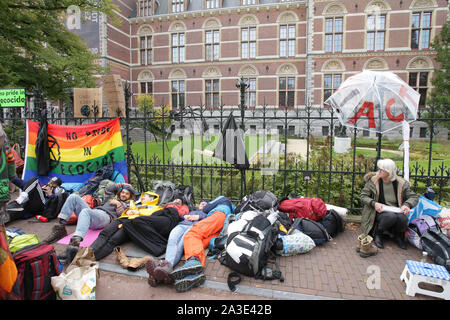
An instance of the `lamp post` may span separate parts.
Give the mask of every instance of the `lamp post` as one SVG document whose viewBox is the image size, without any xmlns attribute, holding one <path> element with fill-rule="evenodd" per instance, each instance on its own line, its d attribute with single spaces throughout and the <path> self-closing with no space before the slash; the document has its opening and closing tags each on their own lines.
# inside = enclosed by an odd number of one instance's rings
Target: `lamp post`
<svg viewBox="0 0 450 320">
<path fill-rule="evenodd" d="M 240 89 L 240 100 L 241 120 L 241 127 L 244 132 L 245 132 L 244 120 L 245 110 L 245 97 L 246 89 L 250 88 L 249 87 L 249 84 L 247 84 L 242 76 L 241 76 L 240 80 L 236 85 L 236 87 Z"/>
</svg>

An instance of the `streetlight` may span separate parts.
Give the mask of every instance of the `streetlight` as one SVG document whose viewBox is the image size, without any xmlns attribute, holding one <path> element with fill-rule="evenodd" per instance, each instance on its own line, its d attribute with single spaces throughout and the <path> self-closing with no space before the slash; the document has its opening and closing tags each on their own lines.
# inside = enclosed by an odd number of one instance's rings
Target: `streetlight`
<svg viewBox="0 0 450 320">
<path fill-rule="evenodd" d="M 246 89 L 248 89 L 250 85 L 246 83 L 246 82 L 242 76 L 241 76 L 240 80 L 236 85 L 236 87 L 240 89 L 240 99 L 241 119 L 241 127 L 244 132 L 245 132 L 244 120 L 245 108 L 245 97 Z"/>
</svg>

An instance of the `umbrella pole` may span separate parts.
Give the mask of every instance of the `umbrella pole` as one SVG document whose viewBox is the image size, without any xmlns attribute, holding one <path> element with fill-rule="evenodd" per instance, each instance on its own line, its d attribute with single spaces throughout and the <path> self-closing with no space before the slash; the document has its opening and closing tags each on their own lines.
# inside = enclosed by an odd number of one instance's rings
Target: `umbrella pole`
<svg viewBox="0 0 450 320">
<path fill-rule="evenodd" d="M 377 163 L 378 161 L 381 157 L 381 145 L 382 133 L 378 132 L 377 133 L 378 138 L 377 147 L 377 154 L 374 166 L 374 171 L 378 170 L 377 169 Z"/>
</svg>

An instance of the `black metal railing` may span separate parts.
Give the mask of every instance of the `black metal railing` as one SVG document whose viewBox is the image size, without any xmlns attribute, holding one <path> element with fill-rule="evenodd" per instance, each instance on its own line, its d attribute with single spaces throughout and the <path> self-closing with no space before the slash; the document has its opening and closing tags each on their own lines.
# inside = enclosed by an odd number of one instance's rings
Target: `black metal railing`
<svg viewBox="0 0 450 320">
<path fill-rule="evenodd" d="M 364 183 L 364 175 L 375 168 L 376 160 L 382 155 L 381 150 L 392 147 L 395 143 L 386 139 L 361 139 L 362 130 L 347 128 L 347 135 L 351 142 L 351 148 L 344 154 L 335 153 L 335 130 L 341 126 L 332 108 L 298 108 L 286 109 L 262 107 L 253 109 L 230 108 L 221 106 L 217 108 L 186 107 L 163 112 L 160 106 L 144 112 L 128 107 L 128 95 L 125 117 L 121 118 L 122 133 L 130 179 L 139 191 L 152 189 L 154 180 L 165 180 L 184 185 L 188 184 L 194 186 L 195 200 L 211 199 L 224 194 L 237 203 L 243 194 L 248 194 L 263 189 L 272 191 L 279 197 L 295 194 L 309 197 L 318 196 L 328 203 L 348 208 L 357 214 L 361 208 L 359 196 Z M 428 109 L 420 112 L 418 121 L 423 121 L 428 129 L 428 137 L 421 140 L 425 150 L 411 153 L 409 179 L 413 190 L 421 195 L 429 185 L 436 193 L 435 202 L 450 205 L 450 174 L 449 157 L 442 156 L 446 147 L 448 155 L 450 145 L 447 138 L 442 139 L 440 129 L 447 125 L 450 118 L 447 113 L 436 118 Z M 260 156 L 247 155 L 253 160 L 245 175 L 245 184 L 241 183 L 242 173 L 232 165 L 209 156 L 204 151 L 216 143 L 225 122 L 230 113 L 236 116 L 236 121 L 244 121 L 248 149 L 261 151 Z M 37 112 L 16 108 L 3 111 L 2 120 L 11 143 L 19 143 L 24 156 L 26 119 L 37 120 Z M 116 116 L 85 118 L 74 118 L 71 104 L 61 108 L 47 110 L 48 122 L 60 124 L 81 124 L 112 119 Z M 288 142 L 303 142 L 303 152 L 298 154 L 288 149 Z M 374 151 L 376 155 L 365 155 L 359 152 L 363 140 Z M 267 153 L 270 144 L 265 143 L 273 140 L 280 154 Z M 403 163 L 398 155 L 399 175 L 403 176 Z M 328 127 L 329 135 L 322 137 L 322 127 Z M 401 142 L 400 132 L 397 147 Z M 437 151 L 436 143 L 441 146 Z"/>
</svg>

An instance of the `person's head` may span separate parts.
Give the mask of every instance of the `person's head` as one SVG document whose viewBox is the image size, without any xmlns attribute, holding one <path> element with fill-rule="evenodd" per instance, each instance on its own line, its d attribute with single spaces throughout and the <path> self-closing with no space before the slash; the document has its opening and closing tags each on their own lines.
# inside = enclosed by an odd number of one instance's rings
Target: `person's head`
<svg viewBox="0 0 450 320">
<path fill-rule="evenodd" d="M 393 181 L 396 179 L 397 175 L 397 169 L 396 165 L 394 161 L 390 159 L 381 159 L 377 161 L 378 172 L 378 176 L 383 179 L 386 180 Z"/>
<path fill-rule="evenodd" d="M 181 198 L 177 198 L 173 200 L 172 203 L 178 205 L 182 205 L 183 203 Z"/>
<path fill-rule="evenodd" d="M 126 185 L 124 185 L 119 189 L 118 196 L 119 200 L 123 201 L 134 200 L 135 198 L 135 192 L 130 186 Z"/>
<path fill-rule="evenodd" d="M 198 208 L 199 210 L 203 210 L 204 206 L 205 207 L 207 203 L 207 201 L 201 201 L 199 204 Z"/>
<path fill-rule="evenodd" d="M 154 201 L 157 197 L 158 199 L 158 195 L 151 192 L 146 192 L 142 194 L 140 198 L 141 203 L 146 203 Z"/>
</svg>

